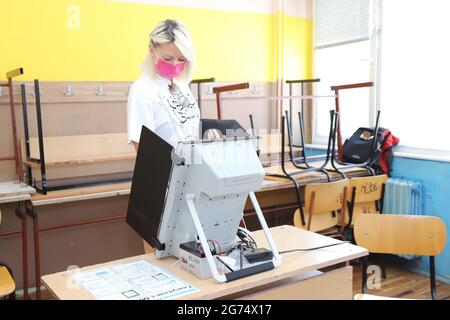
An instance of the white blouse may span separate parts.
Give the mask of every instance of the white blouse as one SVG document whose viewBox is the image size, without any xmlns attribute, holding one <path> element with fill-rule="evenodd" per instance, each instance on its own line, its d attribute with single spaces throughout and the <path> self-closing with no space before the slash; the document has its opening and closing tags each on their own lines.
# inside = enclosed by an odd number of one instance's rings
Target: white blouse
<svg viewBox="0 0 450 320">
<path fill-rule="evenodd" d="M 141 129 L 143 125 L 154 132 L 174 147 L 180 141 L 193 140 L 198 138 L 199 134 L 200 111 L 195 99 L 192 94 L 188 84 L 174 81 L 174 88 L 169 90 L 170 81 L 158 75 L 156 79 L 150 79 L 147 75 L 143 75 L 132 84 L 128 98 L 127 113 L 128 143 L 132 141 L 139 143 Z"/>
</svg>

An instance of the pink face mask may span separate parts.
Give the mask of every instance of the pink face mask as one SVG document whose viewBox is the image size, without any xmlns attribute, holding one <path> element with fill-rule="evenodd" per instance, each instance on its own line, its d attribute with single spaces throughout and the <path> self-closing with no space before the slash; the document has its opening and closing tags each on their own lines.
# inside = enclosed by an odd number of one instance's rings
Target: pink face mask
<svg viewBox="0 0 450 320">
<path fill-rule="evenodd" d="M 159 74 L 163 77 L 169 80 L 170 80 L 178 76 L 184 69 L 186 62 L 185 60 L 181 63 L 174 65 L 160 58 L 156 64 L 156 68 Z"/>
</svg>

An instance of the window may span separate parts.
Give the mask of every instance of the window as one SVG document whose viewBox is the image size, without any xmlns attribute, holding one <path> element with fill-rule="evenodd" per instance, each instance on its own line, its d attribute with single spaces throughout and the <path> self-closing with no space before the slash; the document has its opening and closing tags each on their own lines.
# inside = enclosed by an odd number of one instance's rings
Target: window
<svg viewBox="0 0 450 320">
<path fill-rule="evenodd" d="M 379 1 L 373 0 L 315 0 L 314 16 L 315 22 L 315 46 L 314 63 L 315 77 L 321 78 L 321 82 L 314 87 L 314 94 L 318 96 L 328 96 L 334 94 L 330 89 L 332 85 L 339 85 L 359 83 L 374 81 L 375 69 L 373 54 L 374 42 L 371 36 L 372 28 L 371 20 L 374 15 L 374 9 Z M 343 137 L 349 137 L 358 127 L 373 125 L 374 104 L 370 101 L 374 94 L 369 88 L 342 91 L 340 96 L 341 110 L 341 129 Z M 314 100 L 313 144 L 324 144 L 328 138 L 330 121 L 329 112 L 335 108 L 334 98 L 319 98 Z"/>
<path fill-rule="evenodd" d="M 316 85 L 316 94 L 323 96 L 334 94 L 329 88 L 333 85 L 338 85 L 368 82 L 370 71 L 370 41 L 364 41 L 317 50 L 315 54 L 316 70 L 317 74 L 321 78 L 321 82 Z M 355 130 L 360 127 L 369 125 L 370 90 L 367 88 L 341 91 L 340 95 L 341 117 L 341 129 L 343 137 L 348 137 L 352 135 Z M 322 137 L 322 141 L 328 138 L 329 130 L 329 111 L 335 108 L 335 98 L 320 98 L 315 101 L 316 119 L 316 135 Z"/>
<path fill-rule="evenodd" d="M 369 31 L 369 14 L 370 0 L 315 0 L 315 11 L 314 15 L 315 21 L 315 43 L 316 47 L 333 46 L 350 42 L 361 41 L 368 39 Z"/>
<path fill-rule="evenodd" d="M 380 74 L 381 78 L 380 97 L 383 118 L 382 125 L 388 128 L 401 139 L 402 150 L 414 152 L 413 148 L 422 148 L 421 153 L 428 149 L 441 150 L 440 155 L 450 155 L 450 135 L 449 131 L 450 111 L 449 80 L 450 68 L 450 47 L 448 43 L 448 30 L 450 30 L 450 20 L 448 16 L 450 9 L 450 0 L 432 0 L 428 1 L 410 0 L 383 1 L 382 16 L 381 61 Z"/>
</svg>

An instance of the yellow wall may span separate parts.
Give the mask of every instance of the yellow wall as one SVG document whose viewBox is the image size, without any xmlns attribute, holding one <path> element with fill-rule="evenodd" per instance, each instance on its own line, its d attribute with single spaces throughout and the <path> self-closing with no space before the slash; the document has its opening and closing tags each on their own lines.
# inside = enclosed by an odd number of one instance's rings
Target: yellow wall
<svg viewBox="0 0 450 320">
<path fill-rule="evenodd" d="M 24 67 L 25 75 L 22 80 L 37 79 L 51 81 L 69 80 L 76 81 L 133 81 L 139 74 L 139 65 L 145 56 L 149 32 L 159 20 L 170 18 L 179 19 L 187 25 L 191 32 L 197 53 L 198 67 L 193 78 L 199 78 L 215 76 L 218 81 L 276 81 L 276 53 L 275 16 L 270 14 L 243 13 L 198 9 L 177 8 L 152 5 L 123 3 L 101 0 L 0 0 L 0 79 L 4 79 L 6 71 L 20 66 Z M 287 18 L 285 36 L 285 66 L 286 78 L 303 78 L 312 76 L 311 64 L 312 58 L 312 20 L 296 18 Z M 73 12 L 68 11 L 71 4 L 80 8 L 80 29 L 69 30 L 68 26 L 74 17 Z"/>
<path fill-rule="evenodd" d="M 313 45 L 312 20 L 287 17 L 286 21 L 285 30 L 284 59 L 285 59 L 284 66 L 285 80 L 298 80 L 313 77 Z"/>
</svg>

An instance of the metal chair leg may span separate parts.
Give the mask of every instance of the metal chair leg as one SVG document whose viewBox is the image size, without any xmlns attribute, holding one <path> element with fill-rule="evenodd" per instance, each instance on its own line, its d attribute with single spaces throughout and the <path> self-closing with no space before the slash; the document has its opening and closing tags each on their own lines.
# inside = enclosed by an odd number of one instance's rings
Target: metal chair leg
<svg viewBox="0 0 450 320">
<path fill-rule="evenodd" d="M 382 275 L 382 277 L 385 281 L 387 278 L 386 267 L 384 263 L 381 263 L 380 268 L 381 266 Z"/>
<path fill-rule="evenodd" d="M 26 208 L 27 212 L 27 213 L 33 220 L 33 229 L 34 247 L 35 269 L 36 296 L 36 300 L 40 300 L 41 296 L 40 263 L 40 254 L 39 231 L 39 224 L 38 215 L 34 208 L 30 208 Z"/>
<path fill-rule="evenodd" d="M 436 286 L 435 267 L 435 258 L 434 256 L 430 256 L 430 279 L 431 295 L 433 300 L 439 300 L 438 295 L 437 297 Z"/>
<path fill-rule="evenodd" d="M 367 285 L 367 274 L 368 260 L 368 256 L 361 258 L 362 276 L 362 292 L 363 294 L 367 294 L 368 290 Z"/>
</svg>

